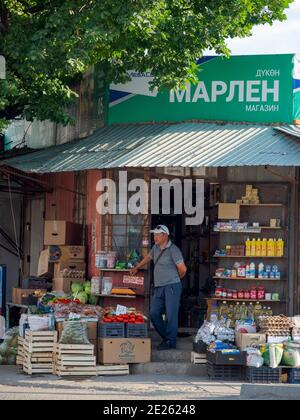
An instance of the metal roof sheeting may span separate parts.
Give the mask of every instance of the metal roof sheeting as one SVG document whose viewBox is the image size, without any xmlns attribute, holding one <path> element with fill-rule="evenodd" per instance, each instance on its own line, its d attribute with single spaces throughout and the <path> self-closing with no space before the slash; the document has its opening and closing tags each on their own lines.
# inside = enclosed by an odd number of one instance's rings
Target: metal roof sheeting
<svg viewBox="0 0 300 420">
<path fill-rule="evenodd" d="M 280 131 L 293 136 L 296 137 L 300 138 L 300 126 L 290 125 L 286 126 L 275 127 L 276 130 Z"/>
<path fill-rule="evenodd" d="M 74 171 L 93 169 L 133 167 L 201 167 L 250 166 L 270 165 L 275 166 L 300 166 L 300 142 L 296 139 L 269 126 L 233 124 L 183 123 L 179 124 L 167 124 L 112 126 L 96 131 L 91 137 L 59 146 L 46 149 L 4 161 L 5 165 L 11 166 L 27 172 L 44 173 Z"/>
</svg>

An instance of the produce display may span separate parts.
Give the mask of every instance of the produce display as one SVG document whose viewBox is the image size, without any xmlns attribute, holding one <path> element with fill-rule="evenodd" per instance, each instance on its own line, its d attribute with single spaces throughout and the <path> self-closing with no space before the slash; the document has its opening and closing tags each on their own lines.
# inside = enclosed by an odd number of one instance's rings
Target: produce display
<svg viewBox="0 0 300 420">
<path fill-rule="evenodd" d="M 102 319 L 102 308 L 98 306 L 90 305 L 86 305 L 79 303 L 74 302 L 66 303 L 58 303 L 53 306 L 54 310 L 54 314 L 56 319 L 68 319 L 70 314 L 75 314 L 80 315 L 81 318 L 91 318 Z"/>
<path fill-rule="evenodd" d="M 141 312 L 137 312 L 135 308 L 129 308 L 128 313 L 124 314 L 117 315 L 116 312 L 115 308 L 105 308 L 103 311 L 103 315 L 102 322 L 107 323 L 118 323 L 139 324 L 144 324 L 147 320 L 147 319 Z"/>
</svg>

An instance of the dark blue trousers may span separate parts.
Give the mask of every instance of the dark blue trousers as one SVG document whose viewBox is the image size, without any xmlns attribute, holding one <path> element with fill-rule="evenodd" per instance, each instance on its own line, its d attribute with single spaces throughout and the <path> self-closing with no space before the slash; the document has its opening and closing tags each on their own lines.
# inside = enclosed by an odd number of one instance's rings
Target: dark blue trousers
<svg viewBox="0 0 300 420">
<path fill-rule="evenodd" d="M 182 289 L 182 283 L 175 283 L 175 284 L 159 287 L 155 287 L 150 310 L 151 321 L 156 330 L 162 338 L 168 340 L 172 345 L 176 345 L 178 329 L 178 319 L 180 304 Z M 163 320 L 162 315 L 166 314 L 166 321 Z"/>
</svg>

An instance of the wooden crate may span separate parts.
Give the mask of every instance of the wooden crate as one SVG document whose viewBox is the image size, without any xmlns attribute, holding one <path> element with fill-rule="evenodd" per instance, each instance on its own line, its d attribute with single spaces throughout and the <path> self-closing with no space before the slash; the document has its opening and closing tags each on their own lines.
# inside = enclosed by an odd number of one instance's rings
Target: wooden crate
<svg viewBox="0 0 300 420">
<path fill-rule="evenodd" d="M 21 366 L 23 365 L 23 361 L 24 345 L 24 341 L 23 337 L 18 336 L 18 346 L 17 351 L 16 364 L 17 366 Z"/>
<path fill-rule="evenodd" d="M 194 364 L 207 364 L 207 358 L 206 354 L 202 354 L 193 352 L 191 352 L 191 363 Z"/>
<path fill-rule="evenodd" d="M 96 367 L 97 371 L 97 375 L 100 376 L 112 376 L 129 375 L 130 373 L 129 369 L 129 365 L 99 365 Z"/>
<path fill-rule="evenodd" d="M 36 332 L 31 331 L 27 330 L 25 333 L 25 338 L 23 341 L 23 371 L 29 375 L 36 374 L 53 374 L 53 354 L 57 340 L 57 332 L 42 331 Z"/>
<path fill-rule="evenodd" d="M 71 345 L 57 344 L 55 348 L 54 357 L 54 373 L 59 376 L 97 376 L 96 363 L 96 358 L 94 355 L 94 345 Z"/>
</svg>

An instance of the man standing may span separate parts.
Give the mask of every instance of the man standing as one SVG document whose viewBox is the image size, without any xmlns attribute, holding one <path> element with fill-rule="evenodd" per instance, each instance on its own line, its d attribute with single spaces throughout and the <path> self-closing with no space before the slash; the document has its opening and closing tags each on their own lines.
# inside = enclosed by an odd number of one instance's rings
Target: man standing
<svg viewBox="0 0 300 420">
<path fill-rule="evenodd" d="M 149 232 L 154 233 L 154 240 L 155 244 L 148 255 L 131 271 L 131 275 L 135 275 L 138 270 L 153 260 L 154 266 L 154 295 L 152 299 L 150 312 L 151 320 L 155 328 L 164 341 L 158 346 L 159 350 L 175 349 L 178 330 L 178 318 L 182 288 L 181 280 L 186 273 L 187 269 L 180 249 L 169 240 L 169 229 L 164 225 L 158 225 L 155 229 Z M 166 321 L 162 320 L 165 313 Z"/>
</svg>

